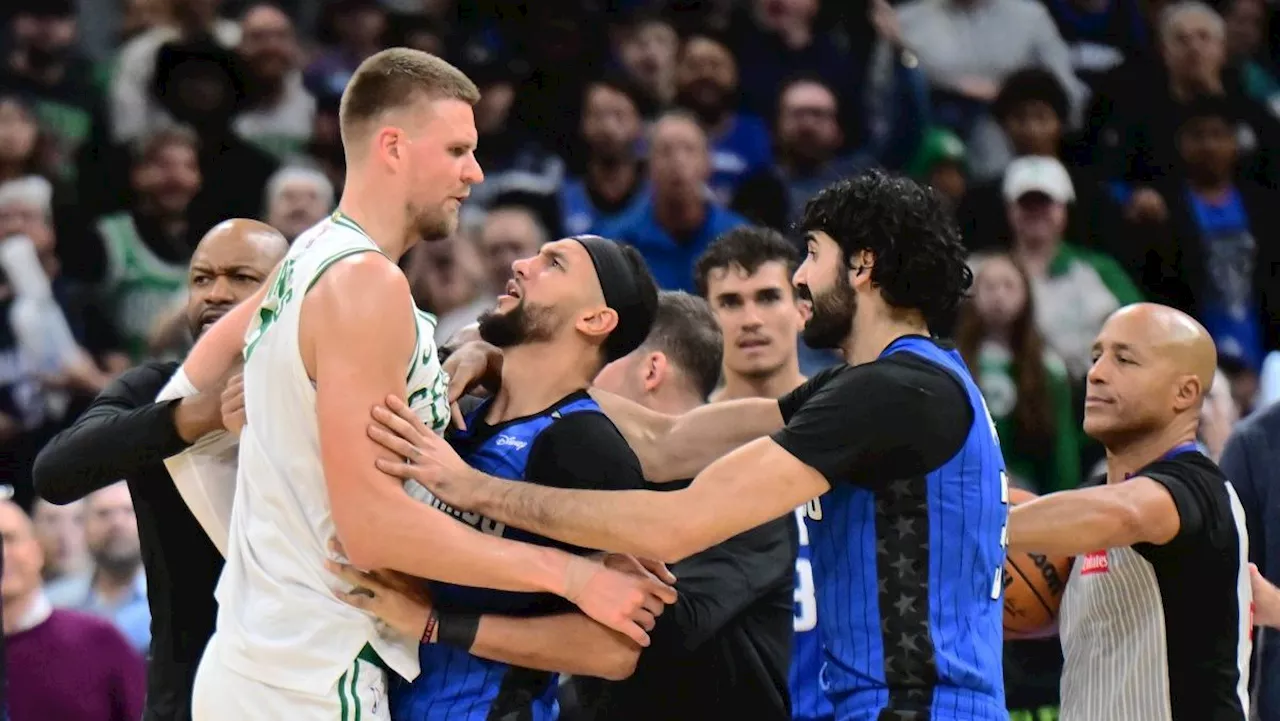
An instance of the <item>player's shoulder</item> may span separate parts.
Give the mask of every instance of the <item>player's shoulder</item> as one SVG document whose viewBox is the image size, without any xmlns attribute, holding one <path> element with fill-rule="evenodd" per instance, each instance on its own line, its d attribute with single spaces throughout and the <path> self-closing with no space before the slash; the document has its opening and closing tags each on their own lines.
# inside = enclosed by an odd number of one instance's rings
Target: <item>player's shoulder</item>
<svg viewBox="0 0 1280 721">
<path fill-rule="evenodd" d="M 551 414 L 555 420 L 543 432 L 540 437 L 558 445 L 569 445 L 596 456 L 606 456 L 635 457 L 633 452 L 613 422 L 592 402 L 571 401 L 560 405 L 563 410 L 553 410 Z M 585 400 L 590 401 L 590 397 L 583 393 Z"/>
<path fill-rule="evenodd" d="M 843 366 L 827 380 L 826 387 L 883 399 L 899 398 L 904 402 L 915 400 L 932 404 L 967 401 L 967 392 L 962 382 L 953 371 L 936 362 L 918 354 L 909 352 L 896 352 L 857 366 Z"/>
<path fill-rule="evenodd" d="M 556 410 L 551 411 L 554 421 L 539 433 L 530 455 L 531 480 L 570 487 L 619 489 L 643 487 L 643 473 L 639 460 L 611 420 L 590 401 L 584 392 L 581 399 L 561 403 Z"/>
</svg>

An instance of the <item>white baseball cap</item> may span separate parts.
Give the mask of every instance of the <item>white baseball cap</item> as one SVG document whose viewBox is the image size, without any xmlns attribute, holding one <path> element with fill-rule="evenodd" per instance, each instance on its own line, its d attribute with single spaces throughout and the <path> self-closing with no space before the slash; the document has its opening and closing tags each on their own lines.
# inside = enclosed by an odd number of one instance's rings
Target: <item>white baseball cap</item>
<svg viewBox="0 0 1280 721">
<path fill-rule="evenodd" d="M 1013 160 L 1006 169 L 1003 181 L 1003 195 L 1006 201 L 1014 202 L 1028 193 L 1036 192 L 1043 193 L 1058 203 L 1068 203 L 1075 200 L 1074 188 L 1069 174 L 1060 161 L 1055 158 L 1046 156 L 1023 156 Z"/>
</svg>

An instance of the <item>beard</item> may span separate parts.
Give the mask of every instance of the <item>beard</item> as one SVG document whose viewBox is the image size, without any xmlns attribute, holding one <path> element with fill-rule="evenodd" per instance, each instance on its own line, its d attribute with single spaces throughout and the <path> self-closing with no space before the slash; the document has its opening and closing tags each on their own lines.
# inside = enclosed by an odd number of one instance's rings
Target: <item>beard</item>
<svg viewBox="0 0 1280 721">
<path fill-rule="evenodd" d="M 732 92 L 711 84 L 707 81 L 696 81 L 690 86 L 677 91 L 676 104 L 692 112 L 705 125 L 709 126 L 717 123 L 728 113 Z M 713 86 L 718 92 L 711 92 Z"/>
<path fill-rule="evenodd" d="M 411 205 L 409 209 L 413 222 L 414 229 L 420 239 L 428 242 L 442 240 L 452 235 L 458 228 L 458 214 L 449 212 L 440 207 L 429 209 L 419 208 Z"/>
<path fill-rule="evenodd" d="M 499 348 L 506 348 L 531 343 L 550 340 L 554 335 L 556 324 L 552 310 L 546 307 L 526 304 L 523 298 L 513 310 L 502 314 L 495 309 L 485 312 L 478 320 L 478 331 L 481 339 Z"/>
<path fill-rule="evenodd" d="M 815 349 L 838 349 L 850 335 L 857 302 L 856 295 L 845 274 L 839 273 L 834 287 L 814 297 L 806 286 L 801 286 L 802 294 L 810 297 L 812 305 L 811 315 L 803 330 L 802 336 L 806 344 Z"/>
</svg>

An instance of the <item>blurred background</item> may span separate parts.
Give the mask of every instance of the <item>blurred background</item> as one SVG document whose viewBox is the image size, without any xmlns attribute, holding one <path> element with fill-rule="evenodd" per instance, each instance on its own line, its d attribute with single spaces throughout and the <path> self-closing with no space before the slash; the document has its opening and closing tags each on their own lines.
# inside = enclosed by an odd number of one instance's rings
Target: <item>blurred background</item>
<svg viewBox="0 0 1280 721">
<path fill-rule="evenodd" d="M 748 222 L 790 231 L 811 194 L 841 177 L 873 166 L 911 175 L 942 193 L 974 254 L 976 286 L 951 335 L 981 383 L 1016 484 L 1040 493 L 1076 486 L 1102 455 L 1080 431 L 1081 393 L 1093 336 L 1112 309 L 1143 298 L 1172 305 L 1199 317 L 1219 344 L 1221 372 L 1202 427 L 1203 446 L 1216 458 L 1235 422 L 1280 397 L 1280 194 L 1280 36 L 1271 0 L 908 0 L 279 0 L 9 0 L 0 7 L 0 484 L 34 514 L 47 557 L 44 579 L 54 602 L 85 609 L 85 579 L 100 570 L 144 586 L 127 494 L 114 487 L 72 506 L 56 507 L 33 498 L 29 469 L 37 451 L 123 369 L 146 358 L 179 357 L 191 344 L 182 315 L 191 251 L 209 226 L 228 217 L 259 217 L 292 238 L 333 210 L 344 172 L 336 112 L 343 87 L 360 61 L 387 46 L 409 46 L 445 56 L 471 76 L 484 92 L 476 112 L 485 182 L 474 189 L 455 238 L 415 248 L 402 262 L 420 306 L 440 316 L 439 342 L 487 310 L 515 261 L 551 238 L 592 231 L 652 249 L 655 236 L 676 241 L 646 255 L 663 287 L 693 291 L 692 262 L 716 234 Z M 1010 663 L 1010 699 L 1057 689 L 1053 662 L 1033 655 Z M 114 620 L 142 654 L 148 645 L 145 594 L 90 608 Z M 806 373 L 838 361 L 830 353 L 801 348 Z"/>
</svg>

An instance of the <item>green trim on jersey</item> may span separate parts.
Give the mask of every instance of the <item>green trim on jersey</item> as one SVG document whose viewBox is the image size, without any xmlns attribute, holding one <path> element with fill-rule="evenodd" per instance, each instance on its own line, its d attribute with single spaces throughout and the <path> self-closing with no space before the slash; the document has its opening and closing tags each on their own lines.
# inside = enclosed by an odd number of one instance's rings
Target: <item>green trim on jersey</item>
<svg viewBox="0 0 1280 721">
<path fill-rule="evenodd" d="M 371 236 L 353 219 L 340 210 L 335 210 L 331 217 L 332 222 L 336 224 L 359 233 L 372 242 Z"/>
<path fill-rule="evenodd" d="M 380 253 L 379 249 L 375 248 L 350 248 L 337 253 L 327 258 L 318 265 L 304 292 L 309 292 L 323 274 L 326 271 L 334 264 L 343 259 L 359 254 L 370 252 L 376 252 Z"/>
</svg>

